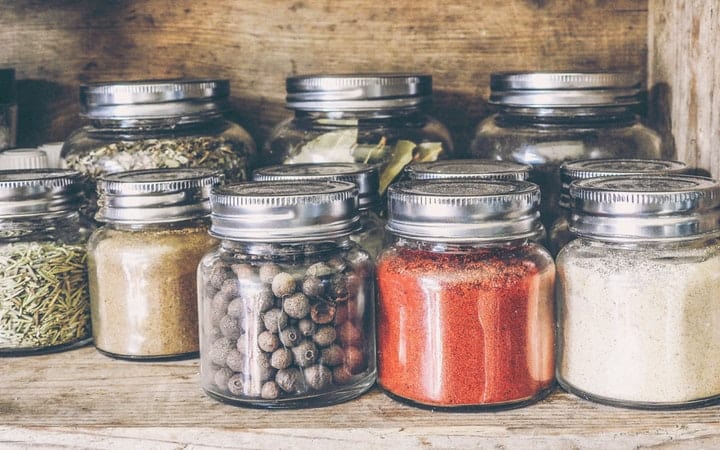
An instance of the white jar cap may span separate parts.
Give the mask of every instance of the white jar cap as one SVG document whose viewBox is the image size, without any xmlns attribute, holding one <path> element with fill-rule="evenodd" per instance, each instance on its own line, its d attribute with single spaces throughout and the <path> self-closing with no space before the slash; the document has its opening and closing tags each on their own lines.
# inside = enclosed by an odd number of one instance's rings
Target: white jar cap
<svg viewBox="0 0 720 450">
<path fill-rule="evenodd" d="M 47 155 L 44 151 L 36 148 L 17 148 L 3 151 L 0 155 L 0 170 L 38 169 L 49 167 Z"/>
</svg>

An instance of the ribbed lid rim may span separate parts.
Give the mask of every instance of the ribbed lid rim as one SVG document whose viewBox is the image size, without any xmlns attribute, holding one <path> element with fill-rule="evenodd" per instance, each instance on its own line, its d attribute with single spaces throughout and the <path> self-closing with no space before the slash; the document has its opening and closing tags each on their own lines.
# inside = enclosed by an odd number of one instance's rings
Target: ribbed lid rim
<svg viewBox="0 0 720 450">
<path fill-rule="evenodd" d="M 502 161 L 486 159 L 461 159 L 459 160 L 445 160 L 430 162 L 417 162 L 409 164 L 404 170 L 408 178 L 412 180 L 447 179 L 478 179 L 513 180 L 527 180 L 532 166 L 508 161 Z"/>
</svg>

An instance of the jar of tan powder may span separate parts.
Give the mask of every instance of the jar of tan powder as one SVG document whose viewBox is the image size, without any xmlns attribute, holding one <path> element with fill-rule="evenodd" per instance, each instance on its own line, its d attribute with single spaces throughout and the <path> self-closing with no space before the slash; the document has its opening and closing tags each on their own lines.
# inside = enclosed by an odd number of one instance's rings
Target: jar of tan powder
<svg viewBox="0 0 720 450">
<path fill-rule="evenodd" d="M 218 243 L 208 234 L 210 205 L 209 196 L 211 188 L 222 180 L 220 173 L 209 169 L 155 169 L 124 172 L 108 175 L 98 182 L 99 208 L 96 219 L 105 225 L 94 232 L 88 244 L 88 263 L 94 343 L 99 351 L 110 356 L 129 359 L 162 359 L 195 356 L 198 351 L 198 342 L 196 270 L 200 258 Z"/>
</svg>

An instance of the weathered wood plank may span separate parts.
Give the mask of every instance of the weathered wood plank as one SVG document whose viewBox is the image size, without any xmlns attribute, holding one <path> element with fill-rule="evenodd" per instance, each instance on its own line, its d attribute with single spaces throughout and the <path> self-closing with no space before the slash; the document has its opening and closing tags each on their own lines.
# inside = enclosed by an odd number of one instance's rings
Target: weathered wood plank
<svg viewBox="0 0 720 450">
<path fill-rule="evenodd" d="M 720 89 L 720 4 L 716 1 L 690 0 L 651 0 L 649 18 L 649 57 L 648 68 L 649 84 L 653 91 L 652 117 L 668 136 L 674 140 L 678 158 L 682 160 L 711 172 L 714 177 L 720 176 Z"/>
<path fill-rule="evenodd" d="M 461 149 L 467 144 L 474 125 L 487 113 L 486 103 L 489 72 L 503 70 L 564 69 L 630 69 L 645 72 L 647 2 L 635 0 L 598 1 L 484 0 L 461 0 L 450 2 L 393 0 L 389 1 L 271 0 L 261 2 L 168 0 L 96 2 L 91 0 L 59 0 L 49 3 L 39 0 L 0 0 L 0 66 L 16 66 L 20 80 L 20 145 L 63 139 L 78 123 L 77 86 L 84 81 L 192 76 L 228 77 L 232 82 L 234 103 L 243 124 L 262 142 L 272 126 L 289 113 L 284 108 L 284 80 L 287 75 L 315 72 L 421 71 L 433 73 L 437 95 L 434 113 L 448 123 Z"/>
</svg>

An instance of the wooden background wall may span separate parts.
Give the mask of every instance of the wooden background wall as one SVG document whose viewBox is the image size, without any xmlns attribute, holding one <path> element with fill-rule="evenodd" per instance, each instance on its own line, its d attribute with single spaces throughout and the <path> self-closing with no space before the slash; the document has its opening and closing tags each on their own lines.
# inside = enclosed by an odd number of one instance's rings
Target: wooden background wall
<svg viewBox="0 0 720 450">
<path fill-rule="evenodd" d="M 449 124 L 459 150 L 466 145 L 473 127 L 487 113 L 488 75 L 494 71 L 509 70 L 576 69 L 581 70 L 630 69 L 646 73 L 648 5 L 644 0 L 457 0 L 445 2 L 434 0 L 259 0 L 155 0 L 151 1 L 35 0 L 0 0 L 0 66 L 15 66 L 19 80 L 20 106 L 19 145 L 31 145 L 62 139 L 79 124 L 77 97 L 78 86 L 83 82 L 128 79 L 176 77 L 225 77 L 231 80 L 233 102 L 242 124 L 262 143 L 272 125 L 289 113 L 284 108 L 284 80 L 287 75 L 315 72 L 421 71 L 433 74 L 436 94 L 435 114 Z"/>
</svg>

